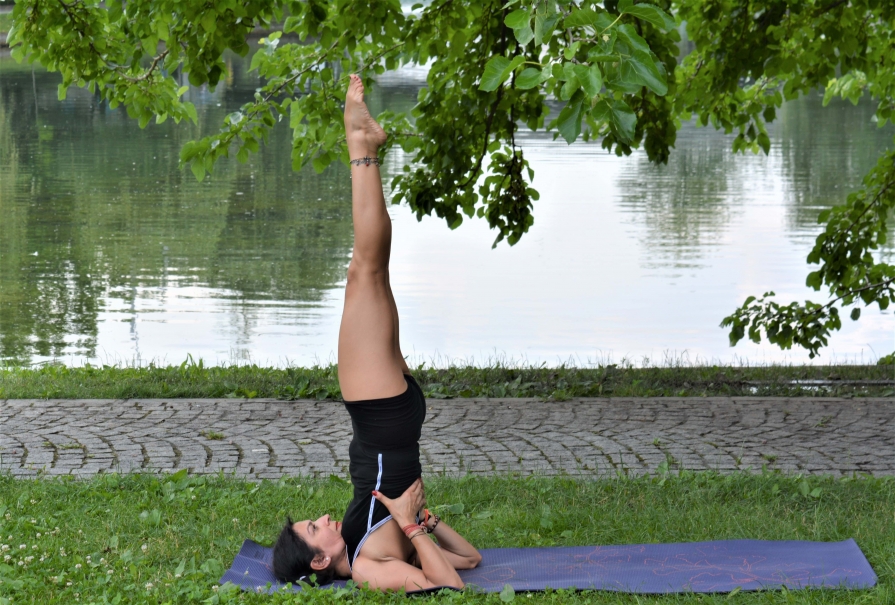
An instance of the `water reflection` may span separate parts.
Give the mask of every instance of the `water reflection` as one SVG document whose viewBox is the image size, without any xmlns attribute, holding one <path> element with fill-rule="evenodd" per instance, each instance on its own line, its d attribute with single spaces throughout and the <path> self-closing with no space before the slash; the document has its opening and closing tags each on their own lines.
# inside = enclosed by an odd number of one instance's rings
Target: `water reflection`
<svg viewBox="0 0 895 605">
<path fill-rule="evenodd" d="M 98 314 L 105 304 L 120 300 L 108 308 L 133 309 L 135 297 L 164 298 L 167 288 L 203 285 L 234 299 L 234 310 L 244 301 L 289 300 L 313 306 L 342 278 L 351 243 L 350 204 L 343 176 L 338 168 L 315 178 L 302 178 L 291 171 L 289 132 L 281 127 L 251 163 L 223 162 L 213 178 L 200 185 L 176 165 L 180 146 L 206 129 L 217 127 L 230 104 L 243 103 L 257 84 L 236 69 L 230 87 L 222 86 L 217 93 L 191 92 L 201 104 L 199 128 L 167 123 L 140 131 L 136 123 L 83 90 L 72 89 L 64 103 L 56 100 L 57 75 L 23 69 L 6 59 L 0 73 L 0 293 L 0 358 L 16 360 L 64 355 L 73 351 L 89 357 L 97 354 Z"/>
<path fill-rule="evenodd" d="M 176 165 L 181 144 L 219 126 L 223 117 L 251 98 L 259 81 L 245 70 L 249 60 L 231 56 L 227 79 L 214 91 L 191 89 L 188 96 L 198 107 L 200 125 L 151 124 L 146 130 L 84 90 L 72 89 L 66 102 L 57 101 L 56 76 L 0 58 L 0 359 L 21 362 L 53 358 L 181 361 L 188 352 L 208 360 L 327 361 L 334 350 L 344 274 L 351 248 L 350 181 L 341 165 L 320 174 L 291 172 L 291 134 L 284 122 L 248 164 L 224 161 L 203 185 Z M 480 221 L 469 221 L 455 233 L 435 218 L 418 224 L 406 208 L 392 208 L 396 241 L 393 284 L 402 309 L 402 334 L 419 357 L 468 357 L 496 351 L 534 361 L 592 357 L 598 350 L 637 356 L 686 349 L 694 356 L 727 357 L 726 335 L 716 324 L 747 295 L 769 287 L 802 298 L 806 253 L 817 232 L 816 213 L 842 200 L 891 141 L 892 129 L 875 129 L 869 104 L 822 107 L 815 96 L 786 105 L 772 131 L 771 156 L 733 156 L 728 136 L 685 125 L 668 166 L 652 166 L 642 153 L 619 159 L 594 144 L 569 146 L 537 133 L 518 137 L 537 172 L 535 185 L 542 193 L 531 232 L 514 248 L 489 249 L 494 236 Z M 371 88 L 372 109 L 409 110 L 425 80 L 421 69 L 390 75 Z M 870 343 L 882 354 L 891 346 L 879 326 L 891 326 L 891 312 L 886 320 L 867 314 L 857 329 L 849 327 L 833 341 L 852 354 Z M 733 352 L 779 360 L 777 349 L 748 345 Z M 384 170 L 398 169 L 397 151 Z"/>
<path fill-rule="evenodd" d="M 773 147 L 769 155 L 733 155 L 730 150 L 731 137 L 717 131 L 685 124 L 678 134 L 677 147 L 666 166 L 652 165 L 643 154 L 634 157 L 620 179 L 620 205 L 646 226 L 640 244 L 649 251 L 647 266 L 687 269 L 706 266 L 713 249 L 726 239 L 732 222 L 746 203 L 786 209 L 786 228 L 792 238 L 813 240 L 818 234 L 817 215 L 824 209 L 843 202 L 848 193 L 861 185 L 861 179 L 875 164 L 882 151 L 892 144 L 892 128 L 878 129 L 871 120 L 874 110 L 869 100 L 856 106 L 837 99 L 824 109 L 819 95 L 810 95 L 784 105 L 777 120 L 769 129 Z"/>
</svg>

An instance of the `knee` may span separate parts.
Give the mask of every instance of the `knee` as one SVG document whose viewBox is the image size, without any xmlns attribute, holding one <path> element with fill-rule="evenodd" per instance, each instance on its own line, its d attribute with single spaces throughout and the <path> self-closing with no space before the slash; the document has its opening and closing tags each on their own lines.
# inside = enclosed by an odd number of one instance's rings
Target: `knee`
<svg viewBox="0 0 895 605">
<path fill-rule="evenodd" d="M 347 283 L 356 283 L 366 281 L 373 281 L 387 278 L 388 272 L 376 264 L 370 263 L 366 263 L 355 258 L 349 264 L 347 271 Z"/>
</svg>

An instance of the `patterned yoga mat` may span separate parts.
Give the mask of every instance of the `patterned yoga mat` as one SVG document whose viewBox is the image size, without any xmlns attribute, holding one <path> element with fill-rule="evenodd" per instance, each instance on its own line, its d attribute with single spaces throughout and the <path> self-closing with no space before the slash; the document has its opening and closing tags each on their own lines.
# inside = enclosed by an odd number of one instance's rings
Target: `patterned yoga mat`
<svg viewBox="0 0 895 605">
<path fill-rule="evenodd" d="M 483 592 L 500 592 L 508 583 L 516 592 L 567 588 L 604 590 L 648 594 L 686 592 L 709 593 L 780 588 L 797 589 L 811 587 L 856 589 L 873 587 L 878 579 L 854 539 L 838 542 L 734 540 L 671 544 L 482 549 L 483 561 L 477 569 L 458 572 L 464 582 Z M 282 588 L 271 572 L 271 549 L 246 539 L 231 567 L 220 580 L 221 584 L 231 582 L 247 590 L 271 593 Z M 345 581 L 333 582 L 330 587 L 345 586 Z"/>
</svg>

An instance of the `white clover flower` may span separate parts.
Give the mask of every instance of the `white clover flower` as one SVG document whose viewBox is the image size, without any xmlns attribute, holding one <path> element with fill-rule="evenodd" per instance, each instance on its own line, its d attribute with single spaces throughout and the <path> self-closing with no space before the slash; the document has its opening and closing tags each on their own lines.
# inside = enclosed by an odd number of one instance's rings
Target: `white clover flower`
<svg viewBox="0 0 895 605">
<path fill-rule="evenodd" d="M 107 569 L 107 572 L 105 572 L 109 575 L 113 574 L 113 570 L 111 569 Z"/>
<path fill-rule="evenodd" d="M 30 523 L 32 524 L 36 524 L 37 522 L 37 520 L 32 518 L 31 520 L 30 518 Z"/>
<path fill-rule="evenodd" d="M 178 579 L 182 577 L 182 574 L 178 573 L 174 575 L 175 579 Z"/>
<path fill-rule="evenodd" d="M 10 550 L 10 549 L 9 545 L 3 544 L 4 545 L 0 545 L 0 552 L 6 552 Z"/>
<path fill-rule="evenodd" d="M 34 557 L 33 556 L 29 556 L 24 559 L 26 563 L 31 563 L 34 559 Z"/>
<path fill-rule="evenodd" d="M 86 558 L 87 562 L 91 562 L 91 557 L 92 559 L 91 555 L 86 555 Z"/>
<path fill-rule="evenodd" d="M 81 569 L 82 565 L 79 563 L 75 565 L 75 569 Z"/>
<path fill-rule="evenodd" d="M 30 503 L 32 504 L 36 504 L 37 502 L 38 501 L 34 499 L 30 499 Z"/>
<path fill-rule="evenodd" d="M 11 556 L 9 555 L 5 555 L 4 558 L 4 562 L 9 562 L 7 561 L 11 560 Z"/>
<path fill-rule="evenodd" d="M 38 545 L 37 544 L 33 544 L 35 545 L 32 545 L 31 549 L 33 550 L 37 550 L 38 549 Z"/>
<path fill-rule="evenodd" d="M 21 544 L 19 547 L 20 550 L 24 550 L 28 547 L 24 544 Z"/>
<path fill-rule="evenodd" d="M 106 559 L 105 558 L 101 558 L 100 561 L 101 565 L 102 564 L 106 563 Z"/>
<path fill-rule="evenodd" d="M 73 582 L 70 581 L 66 583 L 66 586 L 69 587 L 73 585 Z"/>
<path fill-rule="evenodd" d="M 39 560 L 40 562 L 44 562 L 46 558 L 45 556 L 41 556 Z"/>
<path fill-rule="evenodd" d="M 57 583 L 59 580 L 58 576 L 51 576 L 50 579 L 52 582 Z"/>
<path fill-rule="evenodd" d="M 24 564 L 25 563 L 21 560 L 20 560 L 17 562 L 18 566 L 23 566 Z"/>
<path fill-rule="evenodd" d="M 145 553 L 148 551 L 148 544 L 143 544 L 141 547 L 142 552 Z"/>
<path fill-rule="evenodd" d="M 233 518 L 232 521 L 234 524 L 238 524 L 239 523 L 239 519 L 237 518 Z"/>
<path fill-rule="evenodd" d="M 196 498 L 195 494 L 194 496 L 193 494 L 191 497 L 191 500 L 195 500 Z"/>
<path fill-rule="evenodd" d="M 148 582 L 144 585 L 147 590 L 151 590 L 153 588 L 153 584 L 152 582 Z"/>
<path fill-rule="evenodd" d="M 217 584 L 216 586 L 215 584 L 213 587 L 212 585 L 212 590 L 215 592 L 217 592 L 218 588 Z"/>
<path fill-rule="evenodd" d="M 84 534 L 83 533 L 83 532 L 80 528 L 78 531 L 79 536 L 80 535 Z"/>
<path fill-rule="evenodd" d="M 39 531 L 37 534 L 36 532 L 36 537 L 39 538 L 43 537 L 42 536 L 42 535 Z"/>
</svg>

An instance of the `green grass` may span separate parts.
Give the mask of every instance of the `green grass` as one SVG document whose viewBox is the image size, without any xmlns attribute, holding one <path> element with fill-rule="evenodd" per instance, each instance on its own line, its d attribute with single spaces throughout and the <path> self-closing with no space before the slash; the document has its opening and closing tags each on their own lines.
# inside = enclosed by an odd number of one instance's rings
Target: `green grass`
<svg viewBox="0 0 895 605">
<path fill-rule="evenodd" d="M 895 396 L 895 365 L 798 366 L 776 365 L 749 367 L 668 365 L 660 367 L 637 368 L 629 365 L 610 365 L 587 369 L 567 367 L 516 366 L 499 364 L 488 367 L 415 368 L 414 374 L 429 398 L 470 397 L 535 397 L 543 399 L 566 400 L 576 397 L 714 396 Z M 341 398 L 335 365 L 307 368 L 272 368 L 253 365 L 209 367 L 190 358 L 178 366 L 117 367 L 111 366 L 74 368 L 56 364 L 34 369 L 11 367 L 0 370 L 0 398 L 161 398 L 242 397 L 336 399 Z M 889 381 L 882 385 L 852 385 L 848 381 Z M 806 380 L 833 381 L 824 385 L 793 383 Z"/>
<path fill-rule="evenodd" d="M 12 21 L 12 13 L 0 13 L 0 33 L 7 33 L 11 27 Z"/>
<path fill-rule="evenodd" d="M 269 544 L 287 514 L 304 519 L 327 513 L 340 517 L 350 494 L 350 485 L 334 476 L 328 480 L 291 479 L 257 484 L 222 477 L 188 476 L 184 471 L 172 476 L 107 475 L 84 481 L 54 479 L 18 480 L 0 475 L 0 546 L 0 605 L 63 603 L 140 603 L 276 603 L 338 600 L 335 595 L 320 591 L 300 597 L 283 594 L 270 597 L 215 586 L 245 537 Z M 516 595 L 516 602 L 659 603 L 895 603 L 895 481 L 891 478 L 804 478 L 771 474 L 757 476 L 683 472 L 679 475 L 583 481 L 561 478 L 431 478 L 426 482 L 430 505 L 440 505 L 446 519 L 479 547 L 673 542 L 739 538 L 837 541 L 854 537 L 879 575 L 879 585 L 872 590 L 853 592 L 837 590 L 775 591 L 729 595 L 681 595 L 650 597 L 598 592 Z M 435 602 L 501 603 L 498 596 L 466 593 L 427 597 Z M 405 602 L 400 596 L 359 593 L 338 598 L 358 603 Z"/>
</svg>

